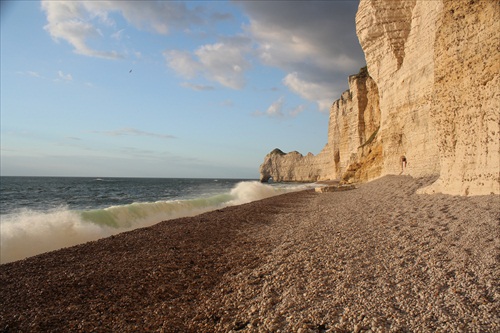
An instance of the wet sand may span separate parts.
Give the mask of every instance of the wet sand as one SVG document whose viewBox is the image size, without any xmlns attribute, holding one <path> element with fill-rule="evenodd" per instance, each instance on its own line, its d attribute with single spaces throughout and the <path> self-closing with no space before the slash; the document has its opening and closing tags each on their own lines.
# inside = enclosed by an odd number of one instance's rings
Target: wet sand
<svg viewBox="0 0 500 333">
<path fill-rule="evenodd" d="M 163 222 L 153 226 L 0 266 L 0 332 L 306 332 L 500 332 L 500 196 L 460 197 L 441 195 L 415 195 L 417 189 L 430 183 L 433 179 L 415 179 L 404 176 L 388 176 L 345 192 L 318 193 L 307 191 L 287 194 L 244 205 L 222 209 L 197 216 Z"/>
</svg>

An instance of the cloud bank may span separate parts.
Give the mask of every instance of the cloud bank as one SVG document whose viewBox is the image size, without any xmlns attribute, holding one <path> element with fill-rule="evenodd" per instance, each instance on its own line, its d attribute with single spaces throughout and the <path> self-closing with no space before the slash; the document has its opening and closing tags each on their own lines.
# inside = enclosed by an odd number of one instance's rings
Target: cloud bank
<svg viewBox="0 0 500 333">
<path fill-rule="evenodd" d="M 358 1 L 296 1 L 292 3 L 284 1 L 242 1 L 238 3 L 250 18 L 250 23 L 244 28 L 247 33 L 258 45 L 257 49 L 258 57 L 264 64 L 282 69 L 288 73 L 283 79 L 283 84 L 295 93 L 308 100 L 317 102 L 319 109 L 325 111 L 329 109 L 331 102 L 345 90 L 347 76 L 356 72 L 366 63 L 355 32 L 355 15 L 358 5 Z"/>
<path fill-rule="evenodd" d="M 281 83 L 292 92 L 309 101 L 315 102 L 320 110 L 328 112 L 331 102 L 345 90 L 347 76 L 355 73 L 366 63 L 355 33 L 355 15 L 358 5 L 357 1 L 236 1 L 227 4 L 239 6 L 249 21 L 241 26 L 240 30 L 215 34 L 211 27 L 216 23 L 233 19 L 232 14 L 212 11 L 207 3 L 201 2 L 190 6 L 182 2 L 160 1 L 58 1 L 42 0 L 42 6 L 48 22 L 45 28 L 54 40 L 68 42 L 77 54 L 108 59 L 124 58 L 128 52 L 108 48 L 121 40 L 124 32 L 123 27 L 118 27 L 117 18 L 121 17 L 131 26 L 139 30 L 165 35 L 174 31 L 184 33 L 187 38 L 193 38 L 192 31 L 201 31 L 210 42 L 200 44 L 192 49 L 169 49 L 162 52 L 166 65 L 183 80 L 182 86 L 201 91 L 211 91 L 215 86 L 199 83 L 199 79 L 232 89 L 243 89 L 246 84 L 246 75 L 257 63 L 281 69 L 285 73 Z M 275 105 L 275 114 L 280 114 Z"/>
<path fill-rule="evenodd" d="M 168 34 L 171 29 L 186 29 L 193 25 L 200 25 L 207 24 L 203 10 L 200 6 L 190 10 L 185 3 L 168 1 L 61 1 L 42 0 L 41 6 L 46 15 L 48 24 L 44 27 L 55 41 L 64 40 L 73 46 L 75 53 L 93 57 L 112 59 L 124 58 L 123 54 L 115 50 L 98 50 L 89 46 L 89 40 L 107 37 L 119 40 L 124 29 L 117 29 L 113 14 L 119 14 L 131 25 L 140 30 L 148 31 L 160 34 Z M 212 20 L 223 20 L 227 18 L 211 15 Z M 103 30 L 107 28 L 112 31 L 106 36 Z"/>
</svg>

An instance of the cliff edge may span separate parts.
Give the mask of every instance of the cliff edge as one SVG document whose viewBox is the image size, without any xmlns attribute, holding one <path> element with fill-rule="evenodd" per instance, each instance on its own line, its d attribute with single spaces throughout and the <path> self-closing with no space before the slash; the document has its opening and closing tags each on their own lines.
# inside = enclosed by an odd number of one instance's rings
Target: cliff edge
<svg viewBox="0 0 500 333">
<path fill-rule="evenodd" d="M 331 106 L 327 144 L 320 154 L 303 156 L 297 152 L 268 154 L 260 168 L 261 182 L 272 178 L 276 181 L 310 181 L 338 179 L 345 183 L 367 181 L 389 174 L 404 174 L 416 177 L 435 175 L 439 177 L 435 183 L 420 191 L 423 193 L 442 193 L 464 195 L 500 194 L 500 54 L 499 50 L 500 2 L 487 0 L 421 1 L 361 0 L 356 19 L 357 34 L 368 66 L 349 78 L 349 89 Z"/>
</svg>

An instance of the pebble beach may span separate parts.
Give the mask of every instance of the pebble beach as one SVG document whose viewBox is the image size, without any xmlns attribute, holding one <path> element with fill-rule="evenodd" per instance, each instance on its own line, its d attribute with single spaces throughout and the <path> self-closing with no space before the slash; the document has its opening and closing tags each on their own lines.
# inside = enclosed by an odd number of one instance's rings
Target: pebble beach
<svg viewBox="0 0 500 333">
<path fill-rule="evenodd" d="M 192 217 L 171 220 L 96 241 L 43 254 L 23 260 L 0 265 L 0 332 L 500 332 L 500 195 L 466 197 L 416 194 L 417 189 L 431 184 L 435 179 L 404 176 L 387 176 L 347 191 L 320 193 L 310 190 L 285 194 L 247 204 L 217 210 Z"/>
</svg>

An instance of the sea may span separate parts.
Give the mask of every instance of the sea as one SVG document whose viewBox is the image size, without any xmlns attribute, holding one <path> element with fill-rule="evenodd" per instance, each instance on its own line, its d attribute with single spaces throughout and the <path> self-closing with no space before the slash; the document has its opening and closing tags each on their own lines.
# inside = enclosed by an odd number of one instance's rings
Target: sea
<svg viewBox="0 0 500 333">
<path fill-rule="evenodd" d="M 82 177 L 15 177 L 1 176 L 0 181 L 0 264 L 22 259 L 42 253 L 95 240 L 138 228 L 150 226 L 162 221 L 195 215 L 229 206 L 242 204 L 285 193 L 311 188 L 314 184 L 284 183 L 264 184 L 252 179 L 207 179 L 173 178 L 104 178 Z"/>
</svg>

